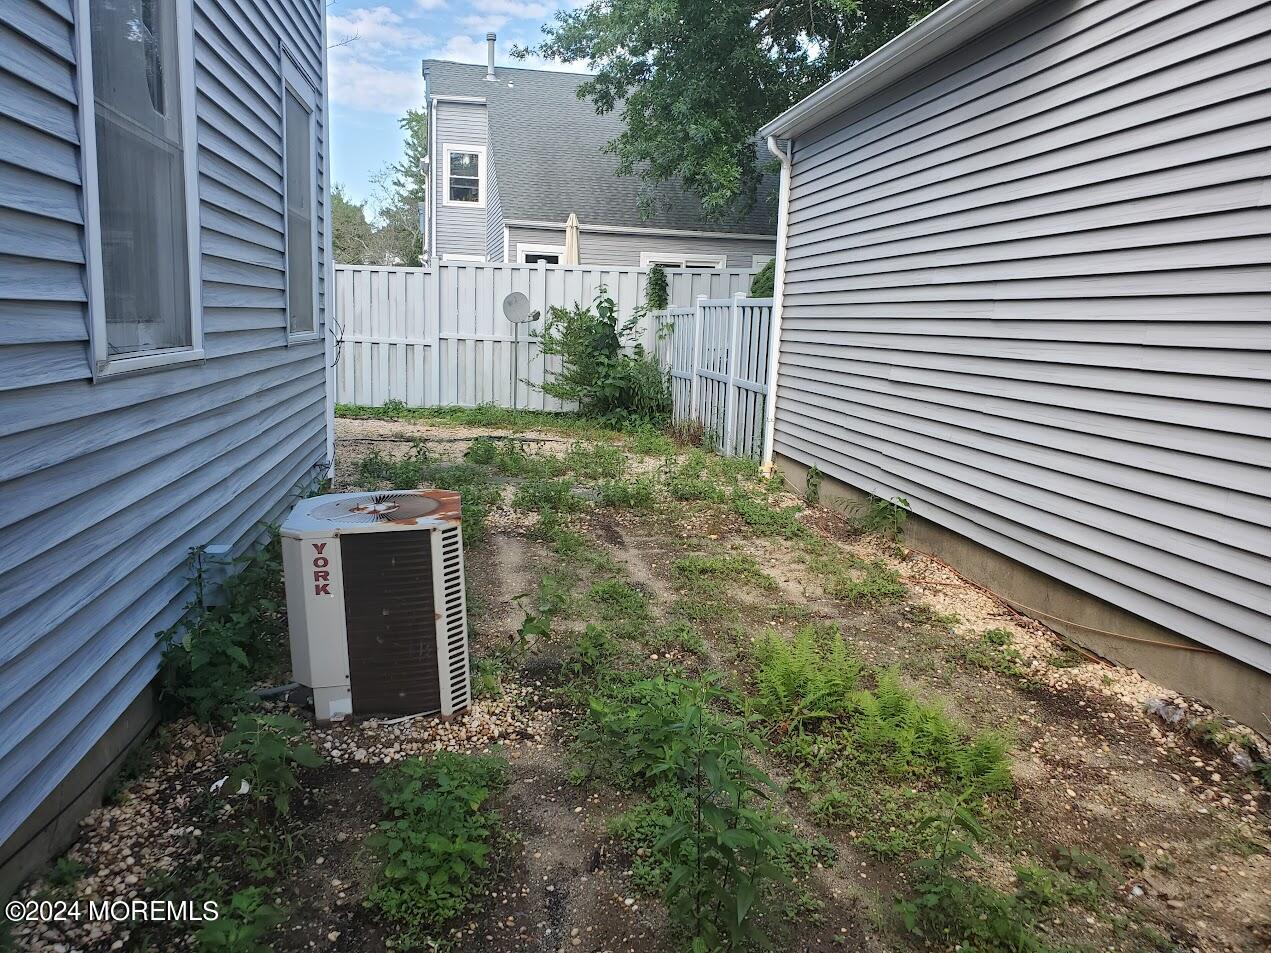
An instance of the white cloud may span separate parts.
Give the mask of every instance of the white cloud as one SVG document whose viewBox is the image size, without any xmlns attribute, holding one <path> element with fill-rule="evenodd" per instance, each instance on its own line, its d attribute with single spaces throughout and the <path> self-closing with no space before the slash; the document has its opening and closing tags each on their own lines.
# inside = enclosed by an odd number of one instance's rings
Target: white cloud
<svg viewBox="0 0 1271 953">
<path fill-rule="evenodd" d="M 482 13 L 502 15 L 515 19 L 530 19 L 541 20 L 547 18 L 558 8 L 558 4 L 550 2 L 538 2 L 538 0 L 473 0 L 473 6 Z"/>
<path fill-rule="evenodd" d="M 338 43 L 347 38 L 353 38 L 343 49 L 357 47 L 365 50 L 369 47 L 378 51 L 404 49 L 421 46 L 432 41 L 429 36 L 411 25 L 407 20 L 388 6 L 378 6 L 373 8 L 356 8 L 345 14 L 329 15 L 328 20 L 328 35 L 333 43 Z"/>
<path fill-rule="evenodd" d="M 415 0 L 415 4 L 417 8 L 423 11 L 429 11 L 442 8 L 446 6 L 446 0 Z"/>
<path fill-rule="evenodd" d="M 479 32 L 497 31 L 508 22 L 508 17 L 495 15 L 496 16 L 467 16 L 462 18 L 460 22 L 465 28 Z"/>
<path fill-rule="evenodd" d="M 423 104 L 423 80 L 417 65 L 392 68 L 365 61 L 353 56 L 339 55 L 342 50 L 332 50 L 330 57 L 330 97 L 334 103 L 366 111 L 400 115 L 410 108 L 420 108 Z"/>
</svg>

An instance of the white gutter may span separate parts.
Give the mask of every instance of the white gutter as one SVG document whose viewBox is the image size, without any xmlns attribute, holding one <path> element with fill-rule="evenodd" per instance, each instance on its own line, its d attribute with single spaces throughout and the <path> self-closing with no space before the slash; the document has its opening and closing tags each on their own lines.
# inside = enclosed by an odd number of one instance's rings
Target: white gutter
<svg viewBox="0 0 1271 953">
<path fill-rule="evenodd" d="M 932 13 L 762 127 L 757 134 L 767 137 L 792 138 L 965 44 L 975 37 L 1041 0 L 951 0 Z"/>
<path fill-rule="evenodd" d="M 767 148 L 781 162 L 774 285 L 774 298 L 770 323 L 770 342 L 768 351 L 770 366 L 763 435 L 762 469 L 765 474 L 771 474 L 773 465 L 777 387 L 779 374 L 782 316 L 788 235 L 789 204 L 792 156 L 792 145 L 788 140 L 784 151 L 779 147 L 775 136 L 767 135 Z"/>
</svg>

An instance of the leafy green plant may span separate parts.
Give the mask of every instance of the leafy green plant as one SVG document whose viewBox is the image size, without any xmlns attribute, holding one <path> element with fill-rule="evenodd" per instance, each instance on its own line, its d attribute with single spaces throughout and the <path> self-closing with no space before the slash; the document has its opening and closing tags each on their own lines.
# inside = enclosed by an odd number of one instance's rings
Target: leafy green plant
<svg viewBox="0 0 1271 953">
<path fill-rule="evenodd" d="M 642 621 L 649 619 L 649 607 L 647 598 L 637 589 L 625 582 L 615 579 L 596 582 L 588 592 L 588 598 L 596 608 L 601 618 L 610 621 Z"/>
<path fill-rule="evenodd" d="M 629 445 L 634 452 L 645 455 L 659 457 L 665 457 L 675 453 L 675 444 L 662 429 L 646 422 L 642 422 L 630 426 L 627 430 Z"/>
<path fill-rule="evenodd" d="M 165 714 L 171 717 L 188 712 L 203 723 L 227 723 L 252 700 L 251 687 L 258 680 L 280 668 L 285 651 L 287 629 L 280 546 L 275 532 L 267 543 L 238 560 L 236 571 L 225 583 L 223 604 L 206 608 L 197 597 L 187 608 L 189 614 L 181 624 L 158 635 L 164 651 L 158 679 L 160 703 Z M 195 556 L 194 582 L 197 593 L 205 588 Z"/>
<path fill-rule="evenodd" d="M 740 489 L 734 492 L 732 503 L 734 512 L 751 528 L 762 535 L 779 536 L 793 539 L 804 538 L 811 534 L 798 518 L 799 514 L 803 512 L 803 507 L 798 505 L 783 507 L 771 505 L 767 500 Z"/>
<path fill-rule="evenodd" d="M 233 893 L 229 903 L 220 908 L 218 919 L 206 923 L 195 935 L 195 948 L 204 953 L 271 953 L 273 947 L 262 942 L 270 931 L 285 920 L 287 915 L 285 911 L 266 902 L 266 891 L 260 887 L 250 887 Z"/>
<path fill-rule="evenodd" d="M 693 585 L 715 585 L 722 582 L 727 582 L 747 585 L 759 589 L 771 591 L 778 588 L 775 580 L 761 569 L 753 557 L 743 554 L 724 553 L 713 555 L 694 554 L 676 559 L 672 564 L 672 572 L 678 579 Z"/>
<path fill-rule="evenodd" d="M 863 503 L 848 506 L 850 524 L 856 532 L 867 534 L 875 534 L 894 541 L 899 539 L 910 511 L 910 503 L 906 498 L 898 496 L 889 499 L 885 499 L 872 495 Z"/>
<path fill-rule="evenodd" d="M 601 288 L 590 309 L 575 305 L 574 309 L 550 308 L 542 330 L 533 332 L 544 355 L 560 357 L 562 367 L 540 386 L 544 392 L 563 401 L 577 403 L 584 415 L 619 424 L 632 421 L 664 422 L 670 413 L 670 394 L 665 373 L 637 341 L 637 314 L 619 326 L 615 301 Z"/>
<path fill-rule="evenodd" d="M 909 866 L 914 885 L 911 897 L 897 899 L 896 908 L 907 930 L 931 943 L 988 953 L 1047 953 L 1053 949 L 1037 935 L 1035 909 L 1018 896 L 1006 894 L 984 885 L 956 869 L 965 861 L 981 862 L 977 847 L 985 838 L 986 832 L 971 812 L 957 800 L 949 802 L 943 814 L 927 818 L 923 825 L 936 827 L 939 833 L 933 855 L 918 859 Z"/>
<path fill-rule="evenodd" d="M 805 485 L 804 496 L 805 502 L 809 505 L 816 505 L 820 499 L 821 486 L 823 479 L 823 474 L 814 464 L 808 470 L 805 476 Z"/>
<path fill-rule="evenodd" d="M 652 506 L 656 499 L 656 491 L 654 482 L 646 477 L 627 480 L 606 480 L 597 485 L 597 492 L 601 506 L 646 509 Z"/>
<path fill-rule="evenodd" d="M 752 652 L 756 662 L 754 707 L 763 719 L 777 723 L 781 730 L 802 731 L 807 725 L 850 714 L 856 709 L 856 687 L 862 672 L 862 665 L 851 652 L 837 628 L 822 633 L 810 625 L 800 630 L 792 641 L 773 631 L 756 639 Z"/>
<path fill-rule="evenodd" d="M 63 892 L 74 886 L 88 871 L 87 865 L 73 859 L 66 855 L 58 857 L 44 878 L 49 887 L 58 892 Z"/>
<path fill-rule="evenodd" d="M 305 733 L 305 725 L 289 715 L 242 715 L 236 721 L 233 731 L 226 736 L 221 747 L 221 752 L 236 762 L 224 786 L 225 792 L 234 793 L 246 788 L 259 820 L 266 823 L 289 813 L 292 793 L 301 787 L 297 768 L 315 768 L 324 763 L 310 744 L 299 741 Z"/>
<path fill-rule="evenodd" d="M 601 443 L 588 443 L 579 441 L 571 445 L 564 458 L 564 465 L 582 479 L 598 479 L 617 480 L 624 476 L 627 466 L 626 454 L 617 446 Z"/>
<path fill-rule="evenodd" d="M 500 759 L 439 752 L 428 758 L 411 758 L 380 772 L 373 784 L 385 806 L 385 816 L 367 842 L 381 863 L 378 875 L 367 896 L 367 904 L 393 923 L 398 932 L 394 945 L 407 949 L 430 942 L 446 922 L 470 909 L 483 890 L 479 873 L 490 866 L 490 853 L 501 833 L 500 816 L 490 808 L 489 801 L 507 785 L 506 764 Z"/>
<path fill-rule="evenodd" d="M 808 567 L 825 578 L 825 593 L 833 598 L 857 605 L 883 604 L 900 600 L 908 593 L 898 573 L 880 560 L 866 560 L 831 544 L 808 558 Z"/>
<path fill-rule="evenodd" d="M 626 818 L 626 839 L 640 841 L 652 859 L 644 863 L 641 875 L 647 885 L 660 884 L 674 923 L 691 938 L 694 950 L 734 949 L 763 937 L 753 915 L 784 877 L 779 859 L 789 853 L 792 837 L 763 806 L 772 782 L 747 757 L 746 748 L 752 741 L 745 721 L 722 714 L 721 709 L 735 707 L 738 700 L 723 690 L 717 680 L 688 681 L 660 677 L 632 682 L 611 681 L 603 694 L 591 697 L 589 717 L 578 729 L 578 747 L 590 764 L 639 789 L 661 792 L 648 808 Z"/>
<path fill-rule="evenodd" d="M 514 498 L 514 504 L 517 508 L 536 511 L 571 512 L 582 508 L 583 500 L 574 494 L 574 483 L 568 479 L 540 479 L 527 482 L 518 488 Z"/>
<path fill-rule="evenodd" d="M 774 295 L 776 259 L 772 258 L 752 277 L 749 292 L 750 297 L 757 298 L 770 298 Z"/>
</svg>

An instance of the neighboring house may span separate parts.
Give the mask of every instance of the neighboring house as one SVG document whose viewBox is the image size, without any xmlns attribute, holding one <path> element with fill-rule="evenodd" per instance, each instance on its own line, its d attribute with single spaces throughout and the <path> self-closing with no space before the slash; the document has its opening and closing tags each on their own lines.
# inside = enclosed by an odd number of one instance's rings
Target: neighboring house
<svg viewBox="0 0 1271 953">
<path fill-rule="evenodd" d="M 764 128 L 790 153 L 783 247 L 778 259 L 779 365 L 775 405 L 775 461 L 796 479 L 813 465 L 839 486 L 909 501 L 914 516 L 907 536 L 1079 642 L 1219 705 L 1265 733 L 1271 708 L 1271 230 L 1271 1 L 1251 0 L 1195 2 L 955 0 Z"/>
<path fill-rule="evenodd" d="M 325 296 L 327 221 L 324 1 L 302 0 L 10 0 L 0 6 L 0 498 L 0 893 L 70 838 L 126 747 L 148 730 L 152 705 L 148 688 L 160 657 L 155 634 L 177 622 L 192 597 L 187 560 L 192 546 L 225 544 L 241 554 L 330 463 Z"/>
<path fill-rule="evenodd" d="M 577 98 L 577 89 L 589 76 L 558 72 L 494 67 L 494 34 L 488 34 L 489 63 L 485 66 L 423 60 L 430 133 L 431 178 L 426 240 L 432 255 L 449 260 L 562 263 L 565 222 L 572 212 L 581 224 L 580 265 L 753 268 L 764 265 L 775 253 L 775 176 L 766 176 L 757 204 L 741 221 L 715 222 L 705 220 L 699 200 L 669 184 L 652 190 L 637 177 L 616 175 L 618 160 L 602 148 L 624 128 L 618 112 L 598 116 L 591 102 Z M 647 193 L 655 199 L 651 216 L 641 215 L 640 200 Z"/>
</svg>

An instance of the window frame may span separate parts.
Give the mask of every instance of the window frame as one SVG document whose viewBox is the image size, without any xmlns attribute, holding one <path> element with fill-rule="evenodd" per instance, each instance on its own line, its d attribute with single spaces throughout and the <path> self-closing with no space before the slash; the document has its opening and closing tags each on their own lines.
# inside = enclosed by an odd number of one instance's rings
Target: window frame
<svg viewBox="0 0 1271 953">
<path fill-rule="evenodd" d="M 692 268 L 722 270 L 726 268 L 727 260 L 725 255 L 700 254 L 677 252 L 641 252 L 641 267 L 645 268 L 657 265 L 674 268 Z M 707 259 L 714 263 L 708 264 L 699 263 L 689 264 L 690 259 L 697 263 Z"/>
<path fill-rule="evenodd" d="M 527 254 L 554 254 L 558 256 L 557 265 L 561 264 L 563 260 L 565 251 L 564 245 L 554 245 L 542 243 L 517 242 L 517 264 L 527 264 L 526 258 Z"/>
<path fill-rule="evenodd" d="M 283 226 L 284 316 L 284 330 L 288 345 L 312 341 L 320 338 L 321 322 L 318 287 L 323 262 L 319 250 L 319 153 L 317 135 L 317 125 L 320 96 L 315 82 L 301 66 L 295 54 L 284 44 L 280 44 L 280 111 Z M 310 153 L 309 176 L 311 194 L 310 239 L 309 247 L 313 266 L 312 310 L 313 326 L 311 330 L 293 332 L 291 328 L 290 298 L 291 272 L 287 258 L 290 235 L 288 208 L 287 157 L 287 96 L 290 92 L 309 111 Z"/>
<path fill-rule="evenodd" d="M 177 74 L 180 87 L 180 116 L 190 309 L 190 345 L 115 356 L 109 354 L 106 321 L 100 195 L 97 164 L 96 117 L 91 28 L 91 0 L 75 0 L 76 89 L 79 103 L 78 114 L 84 219 L 86 288 L 92 377 L 94 381 L 136 371 L 204 360 L 201 270 L 201 229 L 196 112 L 193 12 L 193 0 L 176 0 Z"/>
<path fill-rule="evenodd" d="M 443 146 L 442 205 L 449 207 L 471 209 L 484 209 L 486 204 L 487 178 L 486 147 L 459 143 L 448 143 Z M 478 202 L 473 202 L 450 199 L 451 169 L 450 156 L 455 153 L 469 153 L 477 155 L 478 165 L 477 173 L 478 187 Z"/>
</svg>

